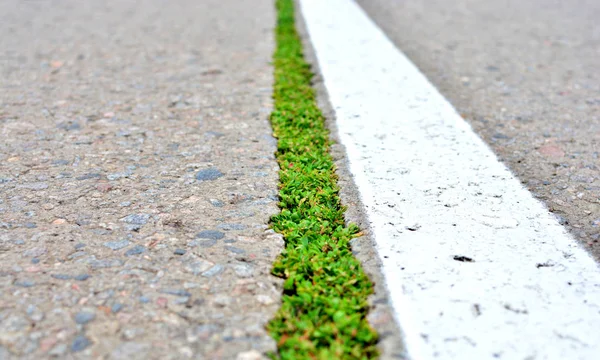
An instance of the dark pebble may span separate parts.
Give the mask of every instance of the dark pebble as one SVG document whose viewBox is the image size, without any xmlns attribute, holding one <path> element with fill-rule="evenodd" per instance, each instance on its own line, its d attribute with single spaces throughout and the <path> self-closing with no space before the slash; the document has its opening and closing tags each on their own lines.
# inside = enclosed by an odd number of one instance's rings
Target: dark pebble
<svg viewBox="0 0 600 360">
<path fill-rule="evenodd" d="M 140 296 L 139 299 L 140 302 L 143 303 L 149 303 L 150 301 L 150 299 L 148 297 L 144 296 Z"/>
<path fill-rule="evenodd" d="M 196 238 L 210 239 L 214 240 L 218 240 L 222 239 L 225 235 L 223 232 L 212 230 L 205 230 L 196 234 Z"/>
<path fill-rule="evenodd" d="M 86 337 L 83 335 L 79 335 L 74 338 L 74 339 L 71 346 L 71 351 L 73 352 L 77 352 L 81 351 L 85 349 L 89 346 L 91 345 L 91 341 Z"/>
<path fill-rule="evenodd" d="M 26 287 L 26 288 L 33 287 L 35 284 L 36 283 L 30 280 L 17 280 L 14 284 L 15 286 Z"/>
<path fill-rule="evenodd" d="M 62 166 L 67 165 L 71 162 L 68 160 L 60 159 L 52 161 L 54 162 L 51 163 L 56 166 Z"/>
<path fill-rule="evenodd" d="M 184 255 L 186 252 L 186 250 L 182 249 L 176 249 L 174 252 L 175 255 Z"/>
<path fill-rule="evenodd" d="M 123 307 L 124 306 L 120 303 L 115 303 L 111 308 L 111 312 L 114 313 L 118 313 Z"/>
<path fill-rule="evenodd" d="M 95 317 L 96 317 L 94 313 L 85 311 L 80 311 L 82 312 L 77 313 L 74 318 L 76 323 L 78 324 L 82 324 L 83 325 L 88 323 L 95 319 Z"/>
<path fill-rule="evenodd" d="M 509 139 L 509 137 L 508 136 L 501 133 L 495 133 L 492 137 L 492 138 L 497 139 Z"/>
<path fill-rule="evenodd" d="M 31 263 L 36 264 L 38 264 L 40 261 L 40 259 L 38 258 L 32 258 Z"/>
<path fill-rule="evenodd" d="M 112 250 L 119 250 L 126 247 L 130 244 L 130 241 L 123 239 L 122 240 L 112 241 L 106 242 L 102 245 Z"/>
<path fill-rule="evenodd" d="M 159 291 L 160 293 L 178 296 L 186 297 L 190 297 L 191 295 L 192 294 L 182 289 L 164 289 Z"/>
<path fill-rule="evenodd" d="M 196 177 L 197 180 L 205 181 L 210 180 L 214 180 L 223 176 L 223 172 L 222 174 L 218 169 L 214 168 L 207 168 L 209 169 L 204 169 L 197 172 Z"/>
<path fill-rule="evenodd" d="M 78 275 L 74 277 L 74 279 L 80 281 L 84 281 L 91 277 L 90 276 L 89 274 L 80 274 L 82 275 Z"/>
<path fill-rule="evenodd" d="M 146 248 L 144 246 L 140 245 L 135 245 L 134 247 L 128 250 L 127 251 L 125 254 L 127 256 L 132 256 L 141 254 L 146 251 Z"/>
<path fill-rule="evenodd" d="M 246 251 L 242 249 L 232 246 L 225 246 L 226 249 L 236 254 L 244 254 Z"/>
<path fill-rule="evenodd" d="M 64 274 L 52 274 L 51 277 L 56 279 L 63 280 L 68 280 L 72 278 L 70 275 Z"/>
<path fill-rule="evenodd" d="M 97 173 L 90 173 L 77 177 L 76 178 L 76 179 L 82 181 L 80 180 L 94 179 L 98 179 L 102 177 L 101 174 Z"/>
<path fill-rule="evenodd" d="M 25 227 L 30 229 L 35 228 L 38 226 L 34 223 L 29 222 L 24 224 Z"/>
<path fill-rule="evenodd" d="M 201 274 L 202 276 L 207 277 L 212 277 L 216 275 L 221 273 L 224 269 L 223 265 L 217 264 L 211 268 Z"/>
<path fill-rule="evenodd" d="M 82 243 L 79 243 L 75 245 L 75 249 L 78 250 L 84 248 L 86 245 Z"/>
<path fill-rule="evenodd" d="M 122 219 L 121 220 L 129 224 L 140 225 L 145 225 L 148 221 L 150 218 L 150 214 L 131 214 Z"/>
</svg>

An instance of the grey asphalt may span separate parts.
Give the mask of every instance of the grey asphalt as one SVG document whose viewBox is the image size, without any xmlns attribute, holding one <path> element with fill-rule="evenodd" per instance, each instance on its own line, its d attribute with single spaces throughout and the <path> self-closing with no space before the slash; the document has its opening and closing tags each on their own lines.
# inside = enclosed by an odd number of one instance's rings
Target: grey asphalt
<svg viewBox="0 0 600 360">
<path fill-rule="evenodd" d="M 275 11 L 272 1 L 195 0 L 22 1 L 0 1 L 0 359 L 186 359 L 260 359 L 277 346 L 266 332 L 265 325 L 280 306 L 281 281 L 270 274 L 272 263 L 283 247 L 283 238 L 268 228 L 268 221 L 277 211 L 278 167 L 274 157 L 276 146 L 268 120 L 271 109 Z"/>
<path fill-rule="evenodd" d="M 593 0 L 560 1 L 556 0 L 419 0 L 404 1 L 384 0 L 356 0 L 368 14 L 433 83 L 537 198 L 541 199 L 568 229 L 600 260 L 600 253 L 600 94 L 600 2 Z"/>
</svg>

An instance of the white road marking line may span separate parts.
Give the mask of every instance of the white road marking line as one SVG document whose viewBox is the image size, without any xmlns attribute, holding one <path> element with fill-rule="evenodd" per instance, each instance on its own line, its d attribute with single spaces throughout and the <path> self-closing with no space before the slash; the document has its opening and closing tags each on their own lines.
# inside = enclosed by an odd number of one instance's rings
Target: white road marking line
<svg viewBox="0 0 600 360">
<path fill-rule="evenodd" d="M 565 231 L 541 203 L 534 199 L 413 64 L 398 50 L 352 0 L 299 0 L 331 102 L 336 112 L 340 139 L 346 147 L 352 171 L 364 202 L 383 264 L 383 270 L 399 322 L 404 333 L 408 356 L 414 359 L 599 359 L 600 350 L 600 270 L 595 262 Z"/>
</svg>

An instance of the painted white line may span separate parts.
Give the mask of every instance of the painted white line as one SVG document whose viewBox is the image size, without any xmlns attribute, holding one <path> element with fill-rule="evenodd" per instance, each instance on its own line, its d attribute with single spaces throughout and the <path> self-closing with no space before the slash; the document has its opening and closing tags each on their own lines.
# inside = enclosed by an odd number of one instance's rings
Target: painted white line
<svg viewBox="0 0 600 360">
<path fill-rule="evenodd" d="M 404 333 L 408 356 L 414 359 L 600 359 L 600 270 L 595 262 L 564 230 L 542 204 L 533 198 L 412 63 L 396 48 L 352 0 L 299 0 L 331 102 L 336 112 L 340 139 L 346 147 L 352 172 L 364 202 L 383 264 L 383 270 L 399 323 Z"/>
</svg>

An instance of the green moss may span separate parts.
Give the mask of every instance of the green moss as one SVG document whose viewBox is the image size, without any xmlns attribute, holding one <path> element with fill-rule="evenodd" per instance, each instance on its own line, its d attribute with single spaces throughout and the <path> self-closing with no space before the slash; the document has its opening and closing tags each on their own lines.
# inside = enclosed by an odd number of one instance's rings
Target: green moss
<svg viewBox="0 0 600 360">
<path fill-rule="evenodd" d="M 334 164 L 329 152 L 329 135 L 321 112 L 316 103 L 315 92 L 310 83 L 312 75 L 309 65 L 304 61 L 302 45 L 294 24 L 294 0 L 276 0 L 278 15 L 276 33 L 277 47 L 274 56 L 275 73 L 274 96 L 275 107 L 270 119 L 279 144 L 277 156 L 280 167 L 280 213 L 272 218 L 272 228 L 285 236 L 286 248 L 274 265 L 273 273 L 285 279 L 282 307 L 267 327 L 279 345 L 279 353 L 273 357 L 285 359 L 368 359 L 377 357 L 377 335 L 365 319 L 368 309 L 367 297 L 373 292 L 373 286 L 352 254 L 348 242 L 360 232 L 356 225 L 345 227 Z"/>
</svg>

